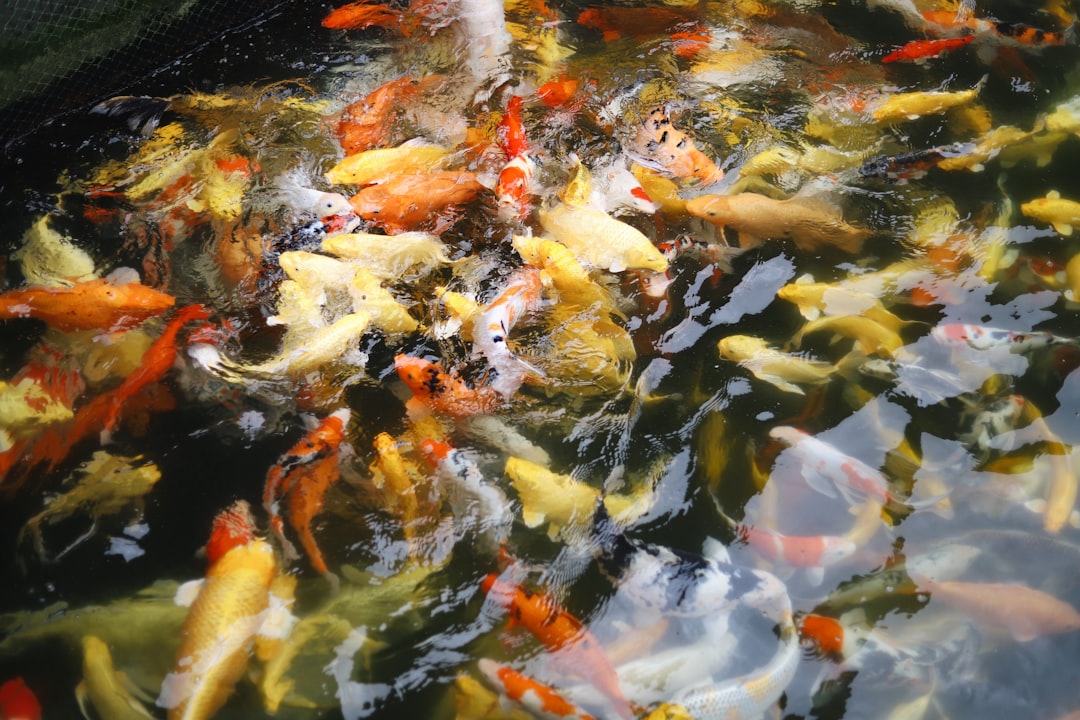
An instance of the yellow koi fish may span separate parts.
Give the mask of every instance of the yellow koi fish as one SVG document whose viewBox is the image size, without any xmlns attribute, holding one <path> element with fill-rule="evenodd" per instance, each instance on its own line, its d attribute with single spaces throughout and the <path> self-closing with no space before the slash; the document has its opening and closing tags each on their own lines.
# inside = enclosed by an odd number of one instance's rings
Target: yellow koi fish
<svg viewBox="0 0 1080 720">
<path fill-rule="evenodd" d="M 348 155 L 326 173 L 327 182 L 333 184 L 367 185 L 384 181 L 393 175 L 412 173 L 424 173 L 443 168 L 450 154 L 446 148 L 414 139 L 396 147 L 371 149 Z"/>
<path fill-rule="evenodd" d="M 775 386 L 784 391 L 799 394 L 806 394 L 798 384 L 820 385 L 828 382 L 837 370 L 833 364 L 825 361 L 812 359 L 771 348 L 763 339 L 745 335 L 733 335 L 721 339 L 717 346 L 722 357 L 737 363 L 751 372 L 758 378 Z"/>
<path fill-rule="evenodd" d="M 570 249 L 579 260 L 591 266 L 606 269 L 612 272 L 621 272 L 628 269 L 643 269 L 661 272 L 668 270 L 668 261 L 645 235 L 632 226 L 614 218 L 601 211 L 585 207 L 576 207 L 562 203 L 550 209 L 540 209 L 538 213 L 541 224 L 555 239 Z"/>
<path fill-rule="evenodd" d="M 437 236 L 427 233 L 414 231 L 396 234 L 390 242 L 388 236 L 369 233 L 344 233 L 324 238 L 321 245 L 323 251 L 342 259 L 358 262 L 374 275 L 385 280 L 396 280 L 415 268 L 417 272 L 424 273 L 440 265 L 451 262 L 445 245 Z"/>
<path fill-rule="evenodd" d="M 801 345 L 803 338 L 808 334 L 825 331 L 854 340 L 857 348 L 866 354 L 883 353 L 890 357 L 905 344 L 899 334 L 867 317 L 861 316 L 823 316 L 804 325 L 791 341 L 795 345 Z"/>
<path fill-rule="evenodd" d="M 84 716 L 89 717 L 87 704 L 92 705 L 98 716 L 110 720 L 151 720 L 153 716 L 140 701 L 133 690 L 134 685 L 123 672 L 115 670 L 108 645 L 97 636 L 88 635 L 83 638 L 83 678 L 76 688 L 76 697 Z"/>
<path fill-rule="evenodd" d="M 973 89 L 961 91 L 917 91 L 890 95 L 876 104 L 871 111 L 871 116 L 876 123 L 891 123 L 918 118 L 922 116 L 940 114 L 950 109 L 966 105 L 974 101 L 979 94 L 986 78 L 984 77 Z"/>
<path fill-rule="evenodd" d="M 1041 222 L 1049 224 L 1059 233 L 1070 237 L 1073 232 L 1073 228 L 1080 224 L 1080 202 L 1062 198 L 1059 192 L 1055 190 L 1049 192 L 1044 198 L 1040 198 L 1021 204 L 1021 212 L 1026 216 Z"/>
<path fill-rule="evenodd" d="M 169 720 L 208 720 L 223 706 L 233 692 L 236 683 L 245 673 L 255 641 L 270 602 L 270 588 L 277 571 L 277 564 L 272 545 L 254 536 L 254 521 L 247 502 L 239 501 L 216 518 L 206 554 L 211 563 L 203 584 L 190 608 L 181 632 L 181 643 L 174 670 L 165 677 L 157 704 L 167 709 Z"/>
<path fill-rule="evenodd" d="M 591 277 L 589 273 L 578 261 L 574 254 L 564 245 L 551 239 L 514 235 L 512 243 L 525 262 L 542 270 L 542 280 L 549 280 L 559 295 L 560 299 L 583 308 L 597 308 L 603 311 L 616 311 L 611 294 Z"/>
</svg>

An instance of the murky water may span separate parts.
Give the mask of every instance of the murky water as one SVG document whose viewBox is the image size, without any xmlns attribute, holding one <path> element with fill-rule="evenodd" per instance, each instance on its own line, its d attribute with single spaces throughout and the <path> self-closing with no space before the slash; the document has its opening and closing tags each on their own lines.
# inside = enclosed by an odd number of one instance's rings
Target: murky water
<svg viewBox="0 0 1080 720">
<path fill-rule="evenodd" d="M 1080 710 L 1073 674 L 1080 655 L 1080 551 L 1076 512 L 1079 366 L 1075 208 L 1053 200 L 1080 198 L 1076 54 L 1069 3 L 906 4 L 721 3 L 616 6 L 532 2 L 397 8 L 385 27 L 339 30 L 320 25 L 333 7 L 291 7 L 124 92 L 172 100 L 115 102 L 115 113 L 67 116 L 8 148 L 2 197 L 7 291 L 132 269 L 142 283 L 175 297 L 174 307 L 123 328 L 52 328 L 14 301 L 0 330 L 5 388 L 0 680 L 22 675 L 50 717 L 74 717 L 82 676 L 109 669 L 97 654 L 84 669 L 84 638 L 98 635 L 156 717 L 174 700 L 182 637 L 197 634 L 177 587 L 224 561 L 203 554 L 217 513 L 245 499 L 280 571 L 297 586 L 256 588 L 264 637 L 230 658 L 238 678 L 215 717 L 528 717 L 501 665 L 552 688 L 595 717 L 725 716 L 930 718 L 1058 718 Z M 366 206 L 352 194 L 394 183 L 328 181 L 346 151 L 398 147 L 417 137 L 446 155 L 416 177 L 452 170 L 467 196 L 409 215 L 442 190 L 406 188 Z M 406 356 L 437 363 L 463 390 L 417 397 L 396 368 Z M 328 248 L 344 232 L 430 232 L 381 241 L 378 259 L 351 262 Z M 208 317 L 175 325 L 177 350 L 146 381 L 148 346 L 191 304 L 205 304 Z M 533 179 L 521 197 L 498 193 L 510 156 L 522 153 Z M 520 238 L 556 238 L 571 249 L 580 276 L 535 250 Z M 299 444 L 330 417 L 345 417 L 344 435 L 321 450 Z M 722 231 L 708 221 L 700 196 L 738 197 Z M 660 261 L 623 256 L 615 235 L 664 249 Z M 429 244 L 383 268 L 385 250 L 412 237 Z M 238 613 L 236 593 L 199 622 Z M 511 121 L 519 97 L 524 150 Z M 896 49 L 922 58 L 883 62 Z M 739 336 L 762 341 L 737 355 Z M 791 200 L 755 210 L 744 202 Z"/>
</svg>

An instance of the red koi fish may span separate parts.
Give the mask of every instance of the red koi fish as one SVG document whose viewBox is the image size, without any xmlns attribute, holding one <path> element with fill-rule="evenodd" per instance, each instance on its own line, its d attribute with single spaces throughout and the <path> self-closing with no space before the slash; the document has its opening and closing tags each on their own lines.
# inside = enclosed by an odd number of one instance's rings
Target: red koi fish
<svg viewBox="0 0 1080 720">
<path fill-rule="evenodd" d="M 299 536 L 313 568 L 333 582 L 335 578 L 330 572 L 312 533 L 311 521 L 322 510 L 325 493 L 340 478 L 339 451 L 345 436 L 345 428 L 352 413 L 347 407 L 333 412 L 282 456 L 268 473 L 264 489 L 264 506 L 270 517 L 271 527 L 280 541 L 287 556 L 294 559 L 297 555 L 296 550 L 285 537 L 282 518 L 279 509 L 280 500 L 284 495 L 288 497 L 290 523 Z"/>
<path fill-rule="evenodd" d="M 478 668 L 491 684 L 507 696 L 541 718 L 552 720 L 596 720 L 592 716 L 583 711 L 564 697 L 553 688 L 526 676 L 507 666 L 486 658 L 481 658 L 478 662 Z"/>
<path fill-rule="evenodd" d="M 489 387 L 470 388 L 463 379 L 446 372 L 436 363 L 414 356 L 399 354 L 395 356 L 395 368 L 399 376 L 412 392 L 415 397 L 405 405 L 411 416 L 436 413 L 456 418 L 461 418 L 479 414 L 493 414 L 502 404 L 502 399 Z"/>
<path fill-rule="evenodd" d="M 472 172 L 457 170 L 450 170 L 421 174 L 406 174 L 394 176 L 384 182 L 364 187 L 348 200 L 356 214 L 393 235 L 423 227 L 441 230 L 452 215 L 453 206 L 473 200 L 483 187 Z"/>
<path fill-rule="evenodd" d="M 908 43 L 882 57 L 882 62 L 887 63 L 902 61 L 913 61 L 917 62 L 938 57 L 946 53 L 954 51 L 969 44 L 975 39 L 975 35 L 965 35 L 957 38 L 940 38 L 924 40 L 915 40 Z"/>
<path fill-rule="evenodd" d="M 858 647 L 852 647 L 852 638 L 840 621 L 834 618 L 814 613 L 807 613 L 795 619 L 796 625 L 804 645 L 812 649 L 814 653 L 823 658 L 839 662 L 852 655 L 857 651 Z"/>
<path fill-rule="evenodd" d="M 482 581 L 482 589 L 489 598 L 508 610 L 510 617 L 508 628 L 519 623 L 535 636 L 559 662 L 560 666 L 590 682 L 608 698 L 619 715 L 624 718 L 634 717 L 634 710 L 622 692 L 615 669 L 595 638 L 578 619 L 565 610 L 560 608 L 549 598 L 541 594 L 526 592 L 519 587 L 506 585 L 494 574 L 490 574 Z"/>
<path fill-rule="evenodd" d="M 508 101 L 505 114 L 496 130 L 496 136 L 508 160 L 499 175 L 495 189 L 500 216 L 506 219 L 523 219 L 532 207 L 527 197 L 531 194 L 531 187 L 535 170 L 535 163 L 530 154 L 522 117 L 522 96 L 513 95 Z"/>
<path fill-rule="evenodd" d="M 0 687 L 0 720 L 41 720 L 42 714 L 40 703 L 36 696 L 21 677 L 15 677 L 4 682 Z"/>
<path fill-rule="evenodd" d="M 41 286 L 9 291 L 0 296 L 0 319 L 31 317 L 41 320 L 49 325 L 65 332 L 94 329 L 109 331 L 129 328 L 151 317 L 158 316 L 175 304 L 175 297 L 138 283 L 114 284 L 105 278 L 76 283 L 69 287 L 55 287 Z"/>
</svg>

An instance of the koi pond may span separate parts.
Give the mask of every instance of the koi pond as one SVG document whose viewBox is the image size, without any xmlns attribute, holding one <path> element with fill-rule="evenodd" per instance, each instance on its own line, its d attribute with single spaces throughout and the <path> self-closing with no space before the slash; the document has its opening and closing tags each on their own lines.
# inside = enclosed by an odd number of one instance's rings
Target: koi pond
<svg viewBox="0 0 1080 720">
<path fill-rule="evenodd" d="M 292 3 L 86 110 L 58 118 L 5 148 L 0 430 L 0 718 L 391 718 L 887 718 L 891 720 L 1077 717 L 1080 712 L 1080 515 L 1077 511 L 1080 427 L 1080 83 L 1074 9 L 1068 1 L 882 0 L 599 3 L 532 0 L 378 3 Z"/>
</svg>

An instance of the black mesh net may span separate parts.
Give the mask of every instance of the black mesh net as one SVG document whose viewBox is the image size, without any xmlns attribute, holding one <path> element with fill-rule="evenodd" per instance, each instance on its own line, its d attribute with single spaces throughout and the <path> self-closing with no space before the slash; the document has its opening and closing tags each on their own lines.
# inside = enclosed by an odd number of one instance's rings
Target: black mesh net
<svg viewBox="0 0 1080 720">
<path fill-rule="evenodd" d="M 294 0 L 253 0 L 243 3 L 230 0 L 20 0 L 4 0 L 0 5 L 0 143 L 21 136 L 44 120 L 85 106 L 124 89 L 137 79 L 183 57 L 214 38 L 257 20 L 260 16 Z"/>
</svg>

